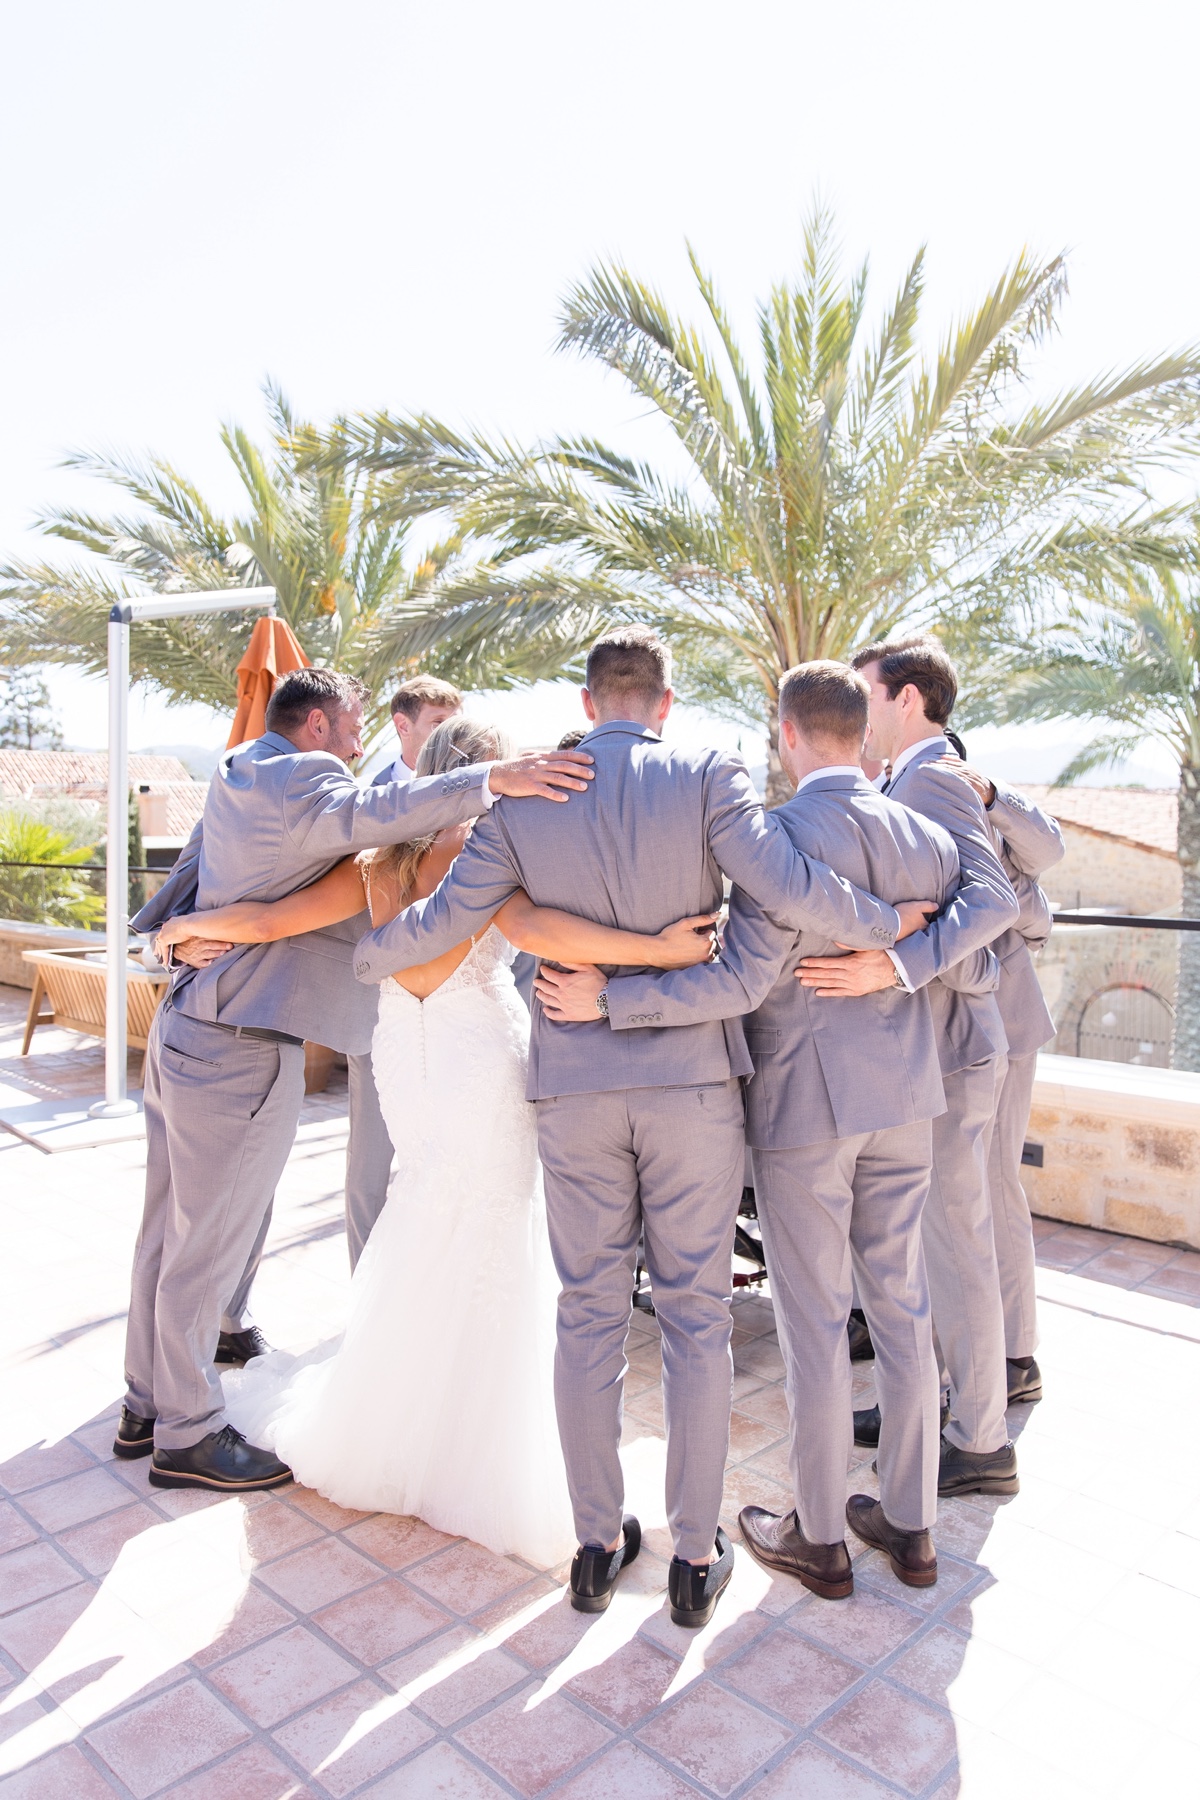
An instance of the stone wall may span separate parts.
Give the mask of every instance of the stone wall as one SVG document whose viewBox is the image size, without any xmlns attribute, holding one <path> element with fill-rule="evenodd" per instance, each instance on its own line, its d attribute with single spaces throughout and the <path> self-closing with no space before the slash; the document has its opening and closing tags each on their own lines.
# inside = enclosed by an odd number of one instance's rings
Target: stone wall
<svg viewBox="0 0 1200 1800">
<path fill-rule="evenodd" d="M 1100 908 L 1139 914 L 1178 914 L 1181 900 L 1181 872 L 1176 857 L 1150 846 L 1141 846 L 1078 826 L 1069 821 L 1060 821 L 1067 850 L 1063 860 L 1047 873 L 1042 883 L 1056 906 L 1083 909 Z"/>
<path fill-rule="evenodd" d="M 1089 1000 L 1103 990 L 1119 986 L 1148 987 L 1174 1009 L 1178 970 L 1179 934 L 1173 931 L 1110 926 L 1081 926 L 1058 924 L 1037 959 L 1037 975 L 1058 1033 L 1048 1048 L 1061 1056 L 1076 1056 L 1080 1020 Z"/>
<path fill-rule="evenodd" d="M 1042 1146 L 1043 1167 L 1026 1165 L 1022 1174 L 1033 1212 L 1044 1216 L 1162 1242 L 1200 1249 L 1200 1075 L 1045 1054 L 1040 1055 L 1027 1143 Z"/>
</svg>

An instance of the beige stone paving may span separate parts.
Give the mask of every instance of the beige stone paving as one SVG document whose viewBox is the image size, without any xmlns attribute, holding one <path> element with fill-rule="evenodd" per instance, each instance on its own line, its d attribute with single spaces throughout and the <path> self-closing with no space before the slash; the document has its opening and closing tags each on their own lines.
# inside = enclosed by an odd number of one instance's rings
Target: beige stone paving
<svg viewBox="0 0 1200 1800">
<path fill-rule="evenodd" d="M 657 1336 L 652 1319 L 633 1319 L 627 1434 L 631 1497 L 647 1525 L 647 1547 L 606 1615 L 585 1619 L 563 1601 L 560 1578 L 403 1519 L 349 1514 L 302 1488 L 238 1500 L 150 1490 L 144 1465 L 111 1459 L 129 1259 L 139 1211 L 143 1149 L 137 1143 L 51 1157 L 0 1134 L 4 1381 L 0 1436 L 0 1796 L 46 1800 L 175 1795 L 191 1800 L 495 1799 L 684 1800 L 688 1796 L 868 1800 L 881 1796 L 1121 1797 L 1194 1792 L 1200 1753 L 1200 1256 L 1046 1222 L 1039 1225 L 1046 1401 L 1010 1415 L 1020 1446 L 1023 1490 L 1013 1502 L 944 1503 L 938 1525 L 941 1580 L 926 1593 L 902 1588 L 874 1553 L 857 1556 L 854 1598 L 825 1604 L 740 1555 L 733 1585 L 709 1629 L 691 1636 L 666 1616 Z M 296 1349 L 339 1328 L 348 1285 L 340 1218 L 345 1089 L 307 1102 L 259 1283 L 257 1315 L 273 1340 Z M 727 1523 L 748 1499 L 786 1507 L 785 1408 L 769 1298 L 747 1294 L 736 1301 L 736 1403 L 726 1495 Z M 100 1085 L 99 1047 L 47 1030 L 26 1076 L 75 1093 Z M 0 1079 L 18 1077 L 20 996 L 0 989 Z M 871 1489 L 869 1458 L 850 1473 L 850 1488 Z"/>
</svg>

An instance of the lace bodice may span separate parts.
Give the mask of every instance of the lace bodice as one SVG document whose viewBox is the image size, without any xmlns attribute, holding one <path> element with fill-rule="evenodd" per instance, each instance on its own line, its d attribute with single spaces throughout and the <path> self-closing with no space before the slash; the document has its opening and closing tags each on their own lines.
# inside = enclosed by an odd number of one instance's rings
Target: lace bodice
<svg viewBox="0 0 1200 1800">
<path fill-rule="evenodd" d="M 517 953 L 494 925 L 490 925 L 480 937 L 473 941 L 471 949 L 457 969 L 427 997 L 425 1004 L 442 996 L 467 988 L 495 989 L 512 986 L 511 967 Z M 408 994 L 406 990 L 390 976 L 381 983 L 381 991 Z"/>
</svg>

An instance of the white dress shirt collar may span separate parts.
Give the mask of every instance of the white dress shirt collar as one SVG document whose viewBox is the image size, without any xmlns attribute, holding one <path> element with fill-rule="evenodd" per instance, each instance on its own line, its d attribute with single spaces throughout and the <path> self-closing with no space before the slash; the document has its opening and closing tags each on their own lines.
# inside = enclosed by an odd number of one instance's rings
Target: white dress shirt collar
<svg viewBox="0 0 1200 1800">
<path fill-rule="evenodd" d="M 799 794 L 811 783 L 828 777 L 837 776 L 842 777 L 847 776 L 865 779 L 861 766 L 857 765 L 830 765 L 812 771 L 801 779 L 797 785 L 795 793 Z"/>
<path fill-rule="evenodd" d="M 889 781 L 894 781 L 905 767 L 919 751 L 932 744 L 940 744 L 948 751 L 949 745 L 943 732 L 939 730 L 911 745 L 897 756 L 891 767 Z"/>
</svg>

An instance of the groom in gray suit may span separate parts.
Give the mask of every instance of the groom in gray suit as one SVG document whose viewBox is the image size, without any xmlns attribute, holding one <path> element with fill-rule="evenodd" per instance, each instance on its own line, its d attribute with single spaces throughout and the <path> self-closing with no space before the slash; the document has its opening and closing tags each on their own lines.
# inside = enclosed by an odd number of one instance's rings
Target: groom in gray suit
<svg viewBox="0 0 1200 1800">
<path fill-rule="evenodd" d="M 570 1579 L 573 1603 L 583 1611 L 603 1610 L 619 1570 L 638 1551 L 637 1521 L 622 1521 L 621 1401 L 636 1252 L 641 1233 L 662 1333 L 667 1440 L 667 1511 L 675 1549 L 670 1578 L 673 1617 L 689 1627 L 709 1619 L 732 1569 L 732 1549 L 718 1526 L 731 1399 L 731 1249 L 743 1174 L 741 1077 L 752 1069 L 740 1023 L 712 1021 L 666 1030 L 649 1010 L 640 1031 L 613 1033 L 599 1008 L 590 1023 L 552 1025 L 534 998 L 527 1097 L 536 1102 L 551 1243 L 561 1281 L 555 1384 L 560 1430 L 580 1545 Z M 480 932 L 514 890 L 608 924 L 646 931 L 720 906 L 724 870 L 779 922 L 863 947 L 890 947 L 901 930 L 925 923 L 915 904 L 903 916 L 798 853 L 777 823 L 764 814 L 741 761 L 710 750 L 684 751 L 662 742 L 658 732 L 672 704 L 669 650 L 651 631 L 631 628 L 600 639 L 589 652 L 584 706 L 595 727 L 580 745 L 595 758 L 596 783 L 585 804 L 554 811 L 543 805 L 497 810 L 480 822 L 437 893 L 362 940 L 355 971 L 368 983 L 440 953 Z"/>
<path fill-rule="evenodd" d="M 240 1490 L 278 1485 L 290 1472 L 274 1456 L 249 1444 L 223 1419 L 221 1386 L 214 1365 L 222 1316 L 257 1259 L 275 1189 L 294 1139 L 303 1091 L 303 1044 L 307 1037 L 360 1056 L 369 1051 L 375 1002 L 349 976 L 361 918 L 271 944 L 239 945 L 204 968 L 182 967 L 160 1012 L 146 1076 L 147 1190 L 134 1266 L 126 1352 L 127 1394 L 113 1451 L 123 1458 L 154 1453 L 149 1478 L 154 1486 Z M 383 843 L 405 841 L 475 817 L 502 794 L 565 799 L 554 787 L 582 789 L 580 757 L 525 758 L 399 785 L 360 789 L 347 766 L 362 753 L 364 685 L 330 670 L 307 668 L 286 676 L 271 695 L 265 736 L 225 754 L 208 792 L 198 867 L 198 904 L 203 910 L 243 899 L 275 900 L 308 885 L 348 854 Z"/>
<path fill-rule="evenodd" d="M 674 1026 L 742 1014 L 755 1073 L 746 1086 L 747 1132 L 779 1337 L 786 1363 L 795 1510 L 782 1518 L 748 1506 L 739 1521 L 755 1557 L 827 1598 L 845 1597 L 854 1587 L 843 1524 L 888 1553 L 900 1580 L 923 1587 L 937 1578 L 932 1541 L 938 1465 L 937 1383 L 919 1224 L 931 1173 L 930 1121 L 946 1110 L 928 994 L 907 992 L 900 965 L 914 937 L 891 953 L 884 986 L 847 1002 L 796 983 L 802 957 L 836 957 L 837 945 L 822 929 L 784 930 L 736 886 L 720 961 L 685 972 L 606 978 L 598 971 L 543 975 L 540 986 L 553 1017 L 580 1018 L 603 986 L 613 1032 L 635 1030 L 649 1013 Z M 950 972 L 960 985 L 990 988 L 996 980 L 995 959 L 982 948 L 1003 916 L 985 886 L 960 883 L 957 851 L 946 833 L 879 795 L 858 766 L 867 724 L 867 684 L 842 664 L 818 661 L 789 670 L 780 687 L 780 757 L 798 792 L 774 814 L 798 852 L 825 860 L 859 885 L 898 901 L 924 895 L 948 906 L 932 930 L 937 960 L 965 956 Z M 880 1502 L 845 1494 L 851 1435 L 851 1380 L 846 1345 L 853 1270 L 874 1341 L 885 1422 L 879 1448 Z"/>
</svg>

